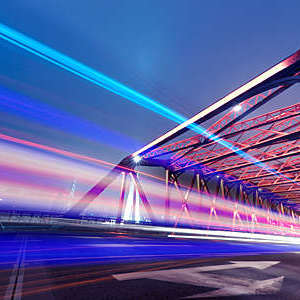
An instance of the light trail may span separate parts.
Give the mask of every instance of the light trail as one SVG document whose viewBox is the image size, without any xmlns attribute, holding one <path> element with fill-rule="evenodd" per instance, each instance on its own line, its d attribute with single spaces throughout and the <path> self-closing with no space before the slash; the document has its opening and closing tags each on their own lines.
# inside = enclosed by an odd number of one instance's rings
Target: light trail
<svg viewBox="0 0 300 300">
<path fill-rule="evenodd" d="M 291 238 L 288 240 L 283 240 L 281 239 L 277 240 L 265 238 L 258 239 L 253 237 L 249 233 L 249 237 L 244 237 L 238 236 L 234 237 L 214 236 L 208 236 L 204 233 L 205 235 L 202 236 L 198 235 L 168 235 L 168 237 L 180 239 L 191 239 L 212 240 L 216 240 L 233 241 L 244 242 L 257 243 L 261 243 L 282 244 L 286 244 L 299 245 L 300 243 L 300 242 L 299 238 Z"/>
<path fill-rule="evenodd" d="M 0 184 L 1 196 L 4 200 L 1 204 L 13 203 L 22 210 L 35 210 L 59 212 L 64 210 L 64 206 L 67 202 L 71 204 L 77 201 L 85 192 L 86 188 L 98 180 L 98 176 L 104 176 L 104 170 L 99 167 L 110 168 L 111 164 L 100 160 L 96 160 L 98 167 L 71 160 L 58 157 L 51 157 L 50 153 L 62 155 L 67 158 L 82 158 L 90 163 L 90 157 L 82 157 L 70 152 L 62 152 L 58 149 L 6 136 L 2 136 L 7 141 L 29 146 L 32 150 L 25 147 L 12 147 L 11 143 L 3 143 L 0 148 L 0 164 L 5 171 L 5 175 L 0 177 Z M 210 210 L 212 202 L 212 195 L 201 193 L 200 198 L 201 204 L 199 208 L 199 194 L 196 189 L 191 190 L 188 201 L 190 216 L 182 213 L 182 197 L 173 186 L 170 195 L 171 204 L 170 209 L 171 222 L 178 220 L 178 224 L 201 226 L 234 230 L 268 233 L 298 235 L 299 231 L 298 219 L 294 220 L 291 217 L 270 213 L 261 209 L 239 204 L 238 208 L 239 218 L 233 223 L 233 215 L 236 209 L 234 202 L 217 198 L 215 205 L 218 218 L 210 217 Z M 143 182 L 143 186 L 155 215 L 155 220 L 164 223 L 164 201 L 165 183 L 161 178 L 140 172 L 140 178 Z M 118 198 L 120 190 L 119 183 L 116 181 L 111 184 L 111 189 L 101 197 L 100 201 L 96 201 L 90 205 L 86 212 L 93 212 L 95 217 L 114 218 L 118 210 L 117 203 L 114 199 Z M 75 177 L 77 182 L 76 195 L 75 199 L 70 197 L 70 183 Z M 142 220 L 148 217 L 140 202 Z M 47 150 L 47 153 L 40 153 L 34 149 Z M 256 216 L 256 221 L 252 221 L 252 215 Z M 40 179 L 31 181 L 31 177 Z M 24 173 L 28 175 L 24 179 Z M 40 161 L 37 166 L 36 161 Z"/>
<path fill-rule="evenodd" d="M 163 116 L 180 124 L 185 118 L 167 107 L 129 88 L 115 80 L 110 78 L 98 71 L 79 62 L 72 58 L 53 49 L 5 25 L 0 23 L 0 37 L 7 41 L 60 67 L 86 80 L 110 91 L 113 93 L 131 101 Z"/>
<path fill-rule="evenodd" d="M 72 58 L 53 49 L 7 26 L 0 23 L 0 37 L 5 40 L 62 68 L 88 81 L 108 90 L 113 93 L 133 102 L 160 115 L 165 117 L 179 124 L 182 124 L 189 121 L 187 118 L 164 105 L 150 98 L 145 96 L 138 92 L 130 88 L 94 69 L 83 64 Z M 278 177 L 276 172 L 265 164 L 226 141 L 208 132 L 200 126 L 190 122 L 187 126 L 194 131 L 208 138 L 213 140 L 238 154 L 245 159 L 257 165 Z M 282 67 L 280 64 L 266 72 L 273 72 L 274 69 Z M 290 178 L 285 176 L 288 180 L 292 180 Z M 245 88 L 244 86 L 239 89 Z"/>
<path fill-rule="evenodd" d="M 48 152 L 73 159 L 79 160 L 90 163 L 98 165 L 98 164 L 104 167 L 109 168 L 113 168 L 118 166 L 121 169 L 125 171 L 133 172 L 153 178 L 163 182 L 165 181 L 161 178 L 144 172 L 134 170 L 130 168 L 122 166 L 112 163 L 96 158 L 64 150 L 49 146 L 29 141 L 23 139 L 17 138 L 3 134 L 0 133 L 0 138 L 4 141 L 13 143 L 40 150 Z"/>
<path fill-rule="evenodd" d="M 36 101 L 25 96 L 19 94 L 1 86 L 0 87 L 0 110 L 10 113 L 34 122 L 38 122 L 44 126 L 50 127 L 94 142 L 100 143 L 101 145 L 106 144 L 117 149 L 121 149 L 126 152 L 135 147 L 138 143 L 129 137 L 121 134 L 112 130 L 109 130 L 94 123 L 69 114 L 47 104 Z"/>
<path fill-rule="evenodd" d="M 147 272 L 178 268 L 194 267 L 195 263 L 200 264 L 207 263 L 215 265 L 221 259 L 236 256 L 246 256 L 275 254 L 294 253 L 299 251 L 299 245 L 281 245 L 275 241 L 274 243 L 254 243 L 243 240 L 242 243 L 233 243 L 222 241 L 217 238 L 217 242 L 206 241 L 170 239 L 162 237 L 156 238 L 137 238 L 131 237 L 130 244 L 121 240 L 117 237 L 99 236 L 77 236 L 33 234 L 39 238 L 40 243 L 28 243 L 27 250 L 45 250 L 41 253 L 26 252 L 26 258 L 24 266 L 25 274 L 22 292 L 14 294 L 25 297 L 36 294 L 37 297 L 42 297 L 45 292 L 51 292 L 66 288 L 65 292 L 71 287 L 93 284 L 111 279 L 113 274 L 136 272 Z M 5 279 L 10 273 L 5 265 L 6 270 L 2 274 L 2 281 L 0 287 L 1 293 L 0 297 L 4 295 L 5 287 L 12 286 Z M 76 246 L 72 251 L 66 251 L 65 246 L 70 245 L 80 246 L 87 243 L 90 247 L 84 251 Z M 11 250 L 18 250 L 19 245 L 7 245 L 5 235 L 2 239 L 4 249 Z M 50 247 L 61 249 L 61 251 L 46 251 Z M 52 277 L 45 277 L 45 268 Z M 159 247 L 153 254 L 153 246 Z M 5 253 L 0 257 L 7 260 Z M 144 247 L 138 247 L 141 243 Z"/>
</svg>

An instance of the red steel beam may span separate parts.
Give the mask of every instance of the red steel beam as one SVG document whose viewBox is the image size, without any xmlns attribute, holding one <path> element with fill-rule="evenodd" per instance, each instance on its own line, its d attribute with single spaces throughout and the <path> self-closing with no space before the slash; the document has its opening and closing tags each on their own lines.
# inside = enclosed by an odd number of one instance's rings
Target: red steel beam
<svg viewBox="0 0 300 300">
<path fill-rule="evenodd" d="M 281 185 L 285 185 L 287 184 L 294 185 L 298 185 L 300 184 L 300 180 L 299 180 L 294 181 L 293 179 L 292 183 L 289 179 L 289 181 L 278 182 L 276 183 L 272 182 L 271 184 L 258 184 L 257 187 L 269 187 Z M 271 190 L 274 192 L 277 192 L 275 191 Z"/>
<path fill-rule="evenodd" d="M 221 172 L 225 172 L 236 169 L 240 169 L 248 166 L 255 165 L 257 164 L 253 162 L 248 162 L 250 163 L 246 163 L 238 165 L 231 167 L 226 168 L 218 170 L 219 171 L 214 171 L 210 173 L 206 174 L 207 175 L 217 174 L 217 173 Z M 276 157 L 269 158 L 259 161 L 262 163 L 263 163 L 275 160 L 292 156 L 300 155 L 300 151 L 296 151 L 294 152 L 286 153 L 282 155 L 280 155 Z"/>
<path fill-rule="evenodd" d="M 132 157 L 145 155 L 146 153 L 180 135 L 190 129 L 189 125 L 196 124 L 201 124 L 206 120 L 210 119 L 225 110 L 240 103 L 246 99 L 258 94 L 268 89 L 275 87 L 272 83 L 277 82 L 277 87 L 287 83 L 283 82 L 280 82 L 280 79 L 293 76 L 300 71 L 300 50 L 299 50 L 282 61 L 235 90 L 200 112 L 191 118 L 187 120 L 140 149 L 132 154 Z"/>
<path fill-rule="evenodd" d="M 287 174 L 291 173 L 300 172 L 300 168 L 296 168 L 294 169 L 285 171 L 275 172 L 273 173 L 275 174 L 268 173 L 261 175 L 252 176 L 242 177 L 237 178 L 239 179 L 233 180 L 228 180 L 228 183 L 233 183 L 238 182 L 242 180 L 243 181 L 249 181 L 253 179 L 258 179 L 262 178 L 275 176 L 283 174 Z"/>
<path fill-rule="evenodd" d="M 230 129 L 240 120 L 250 113 L 270 100 L 274 97 L 286 90 L 290 85 L 288 86 L 283 86 L 276 89 L 267 91 L 267 95 L 261 94 L 252 97 L 246 100 L 239 104 L 239 110 L 232 109 L 227 113 L 218 121 L 210 126 L 207 131 L 216 135 L 222 132 L 224 137 L 225 133 L 230 134 Z M 193 137 L 182 141 L 181 141 L 158 148 L 160 152 L 163 151 L 160 155 L 165 154 L 169 152 L 177 152 L 171 158 L 174 162 L 175 156 L 177 159 L 183 156 L 190 151 L 189 149 L 193 150 L 197 145 L 201 146 L 203 144 L 207 145 L 211 143 L 216 143 L 213 141 L 208 142 L 206 138 L 201 135 L 197 135 Z M 146 154 L 143 158 L 150 157 L 151 155 L 155 157 L 152 152 L 156 153 L 157 151 L 153 150 Z M 176 143 L 176 149 L 173 148 Z"/>
<path fill-rule="evenodd" d="M 290 132 L 286 133 L 278 131 L 273 129 L 269 132 L 265 131 L 261 131 L 258 124 L 255 128 L 259 133 L 251 137 L 247 140 L 242 142 L 237 143 L 233 141 L 227 140 L 242 150 L 247 151 L 248 149 L 255 148 L 254 144 L 258 145 L 260 140 L 265 141 L 263 142 L 268 143 L 264 140 L 273 133 L 274 139 L 273 141 L 275 142 L 275 138 L 279 140 L 283 138 L 283 135 L 291 134 Z M 224 155 L 235 155 L 235 151 L 228 152 L 228 149 L 224 147 L 217 150 L 219 152 L 223 155 L 219 155 L 215 152 L 211 152 L 206 146 L 202 146 L 202 153 L 197 153 L 198 150 L 195 150 L 195 153 L 186 156 L 187 161 L 183 162 L 183 166 L 176 165 L 176 169 L 183 169 L 185 164 L 187 164 L 186 167 L 190 167 L 199 163 L 206 163 L 207 161 L 203 159 L 201 160 L 196 160 L 196 157 L 200 155 L 205 158 L 205 153 L 210 154 L 210 159 L 214 160 L 221 159 L 225 157 Z M 289 125 L 290 128 L 296 126 L 300 127 L 300 118 L 299 121 L 295 119 L 295 115 L 292 115 L 294 124 L 291 125 L 291 120 L 288 118 L 284 119 L 284 122 L 282 118 L 277 121 L 281 120 L 282 121 L 279 125 L 281 126 L 281 130 L 287 130 Z M 252 130 L 254 128 L 250 126 L 248 130 Z M 294 134 L 297 135 L 298 130 L 297 128 Z M 216 142 L 213 142 L 209 145 L 216 144 Z M 264 126 L 265 124 L 263 123 L 259 126 Z M 261 141 L 261 145 L 264 146 L 264 145 Z M 285 128 L 282 128 L 284 124 Z M 276 133 L 278 137 L 275 137 Z M 299 116 L 299 113 L 296 115 Z"/>
<path fill-rule="evenodd" d="M 238 122 L 225 129 L 223 133 L 222 137 L 228 137 L 232 135 L 235 135 L 243 131 L 249 130 L 258 126 L 261 124 L 266 124 L 275 122 L 280 119 L 284 119 L 299 115 L 300 111 L 300 103 L 296 103 L 298 104 L 276 110 L 244 121 Z M 143 156 L 144 159 L 153 158 L 170 153 L 179 151 L 184 153 L 192 147 L 203 144 L 204 139 L 202 135 L 194 135 L 196 136 L 170 144 L 155 149 L 149 152 Z M 240 115 L 240 112 L 235 112 L 232 110 L 222 117 L 217 123 L 210 126 L 207 132 L 214 133 L 222 129 L 221 124 L 225 126 L 237 119 Z M 264 99 L 269 98 L 274 95 L 274 93 L 278 94 L 278 90 L 283 91 L 287 87 L 281 87 L 266 98 L 263 98 L 262 94 L 251 98 L 256 98 L 259 96 Z M 246 101 L 246 103 L 250 100 L 248 99 L 241 103 L 242 106 Z M 215 143 L 213 140 L 209 143 Z M 208 142 L 204 145 L 207 146 Z M 175 155 L 178 156 L 179 154 Z"/>
<path fill-rule="evenodd" d="M 152 150 L 173 139 L 188 130 L 195 129 L 195 124 L 200 124 L 208 120 L 235 105 L 241 104 L 244 100 L 260 94 L 272 89 L 276 89 L 274 93 L 287 88 L 300 80 L 300 76 L 296 75 L 300 72 L 300 49 L 298 51 L 248 82 L 211 105 L 194 116 L 174 128 L 147 145 L 137 151 L 130 156 L 125 158 L 119 165 L 115 167 L 113 171 L 104 178 L 85 194 L 85 196 L 74 205 L 67 214 L 79 214 L 85 207 L 107 188 L 107 187 L 123 169 L 123 168 L 135 166 L 133 158 L 136 156 L 142 157 Z M 134 182 L 150 218 L 152 219 L 153 213 L 141 186 L 136 176 L 132 173 Z M 222 124 L 221 129 L 234 123 L 238 118 L 234 118 L 231 120 L 226 120 L 227 124 Z M 280 156 L 282 158 L 300 154 L 300 152 L 294 151 Z M 245 163 L 230 168 L 243 168 L 250 164 Z M 278 158 L 280 155 L 276 158 L 269 158 L 262 161 L 270 161 Z M 258 99 L 251 109 L 256 108 L 258 104 Z M 268 92 L 270 97 L 273 92 Z M 267 95 L 265 99 L 269 96 Z"/>
<path fill-rule="evenodd" d="M 300 137 L 300 133 L 299 131 L 295 131 L 295 132 L 284 134 L 281 136 L 271 139 L 266 140 L 253 145 L 251 145 L 244 147 L 238 149 L 245 152 L 251 149 L 254 149 L 264 147 L 271 144 L 273 145 L 279 143 L 280 143 L 284 140 L 297 139 Z M 230 156 L 237 155 L 239 154 L 235 151 L 232 151 L 225 154 L 217 156 L 204 160 L 196 161 L 198 162 L 194 165 L 201 164 L 207 164 L 216 161 L 221 160 Z M 183 168 L 179 170 L 184 170 L 184 168 Z"/>
</svg>

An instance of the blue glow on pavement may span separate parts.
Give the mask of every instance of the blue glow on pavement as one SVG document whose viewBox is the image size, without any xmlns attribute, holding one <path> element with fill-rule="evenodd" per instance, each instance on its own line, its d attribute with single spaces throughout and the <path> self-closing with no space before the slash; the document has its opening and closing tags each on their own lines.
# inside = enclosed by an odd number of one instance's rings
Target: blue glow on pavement
<svg viewBox="0 0 300 300">
<path fill-rule="evenodd" d="M 128 236 L 117 237 L 97 236 L 84 236 L 45 234 L 32 234 L 28 233 L 26 236 L 26 251 L 25 267 L 33 267 L 43 265 L 64 265 L 85 264 L 89 263 L 94 264 L 121 263 L 148 261 L 163 261 L 171 259 L 179 260 L 184 259 L 210 257 L 220 257 L 246 255 L 253 255 L 279 253 L 296 252 L 300 250 L 300 245 L 287 245 L 269 244 L 245 243 L 241 242 L 237 243 L 221 241 L 214 241 L 204 240 L 200 241 L 184 240 L 172 240 L 165 238 L 136 238 Z M 1 246 L 0 259 L 0 268 L 5 268 L 14 263 L 19 254 L 20 246 L 24 240 L 20 233 L 18 234 L 3 234 L 0 239 Z"/>
</svg>

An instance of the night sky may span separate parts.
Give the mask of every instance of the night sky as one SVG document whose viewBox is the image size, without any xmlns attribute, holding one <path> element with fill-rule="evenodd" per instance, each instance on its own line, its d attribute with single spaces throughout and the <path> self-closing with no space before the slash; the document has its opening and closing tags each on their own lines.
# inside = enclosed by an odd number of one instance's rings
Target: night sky
<svg viewBox="0 0 300 300">
<path fill-rule="evenodd" d="M 164 0 L 154 1 L 132 0 L 128 1 L 30 0 L 1 1 L 0 22 L 41 42 L 160 102 L 187 117 L 195 114 L 229 92 L 300 48 L 300 1 L 188 1 Z M 90 83 L 5 41 L 0 38 L 0 127 L 1 133 L 116 163 L 124 157 L 177 124 Z M 283 106 L 291 105 L 299 101 L 300 86 L 292 88 L 262 108 L 261 113 Z"/>
</svg>

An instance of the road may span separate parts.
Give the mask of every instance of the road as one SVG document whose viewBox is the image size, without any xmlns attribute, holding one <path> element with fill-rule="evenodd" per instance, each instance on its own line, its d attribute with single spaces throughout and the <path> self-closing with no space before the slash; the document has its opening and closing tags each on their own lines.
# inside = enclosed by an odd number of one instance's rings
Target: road
<svg viewBox="0 0 300 300">
<path fill-rule="evenodd" d="M 4 233 L 0 235 L 0 299 L 10 300 L 25 299 L 127 299 L 248 299 L 300 299 L 300 246 L 293 245 L 235 242 L 216 240 L 190 240 L 170 239 L 163 237 L 136 237 L 125 234 L 116 234 L 88 235 L 32 233 Z"/>
</svg>

